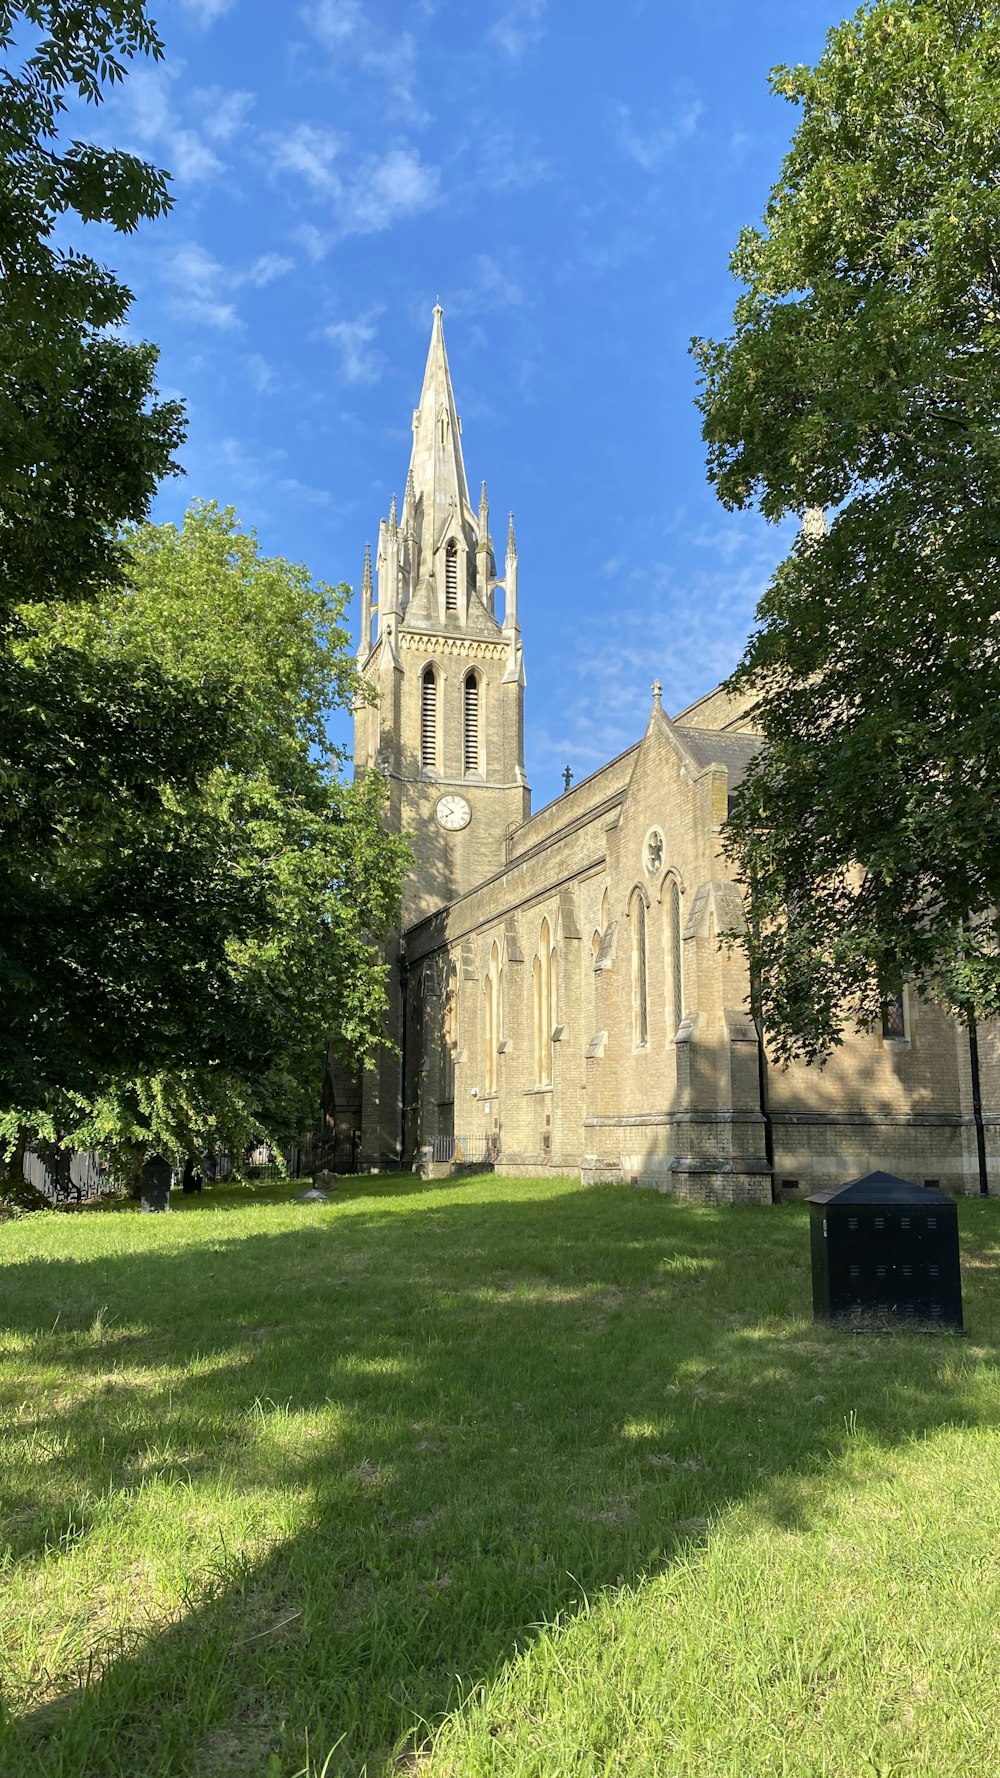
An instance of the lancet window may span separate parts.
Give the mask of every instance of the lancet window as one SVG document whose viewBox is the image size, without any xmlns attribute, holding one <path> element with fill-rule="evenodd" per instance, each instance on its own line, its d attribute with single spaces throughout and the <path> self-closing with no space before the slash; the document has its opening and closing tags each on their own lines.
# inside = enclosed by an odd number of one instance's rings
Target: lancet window
<svg viewBox="0 0 1000 1778">
<path fill-rule="evenodd" d="M 437 677 L 433 667 L 427 666 L 421 675 L 421 717 L 420 732 L 421 766 L 425 769 L 434 769 L 437 764 Z"/>
<path fill-rule="evenodd" d="M 455 612 L 458 608 L 458 546 L 453 538 L 447 545 L 445 561 L 445 606 L 447 612 Z"/>
<path fill-rule="evenodd" d="M 680 896 L 678 883 L 674 879 L 670 884 L 667 899 L 667 914 L 670 969 L 670 986 L 671 1002 L 668 1008 L 668 1020 L 672 1015 L 672 1025 L 675 1033 L 682 1021 L 684 1008 L 682 946 Z"/>
<path fill-rule="evenodd" d="M 463 733 L 464 771 L 466 775 L 478 772 L 480 768 L 480 691 L 478 678 L 474 672 L 470 672 L 464 681 L 463 694 Z"/>
<path fill-rule="evenodd" d="M 645 898 L 640 890 L 636 890 L 633 895 L 631 908 L 633 945 L 633 1014 L 634 1042 L 637 1047 L 645 1047 L 648 1043 L 648 967 L 647 944 L 647 914 Z"/>
<path fill-rule="evenodd" d="M 547 919 L 543 919 L 540 930 L 538 952 L 533 963 L 535 1081 L 541 1088 L 552 1084 L 553 1034 L 556 1017 L 554 960 L 550 926 Z"/>
</svg>

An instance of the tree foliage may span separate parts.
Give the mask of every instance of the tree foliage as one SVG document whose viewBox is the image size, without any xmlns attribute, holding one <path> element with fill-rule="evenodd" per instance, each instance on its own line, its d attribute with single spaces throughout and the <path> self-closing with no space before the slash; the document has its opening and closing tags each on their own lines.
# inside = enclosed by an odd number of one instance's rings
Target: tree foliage
<svg viewBox="0 0 1000 1778">
<path fill-rule="evenodd" d="M 772 89 L 799 107 L 802 115 L 761 226 L 742 232 L 731 265 L 743 285 L 728 340 L 695 342 L 710 476 L 726 506 L 757 506 L 772 521 L 819 506 L 833 512 L 829 531 L 806 530 L 774 578 L 731 688 L 752 700 L 766 747 L 737 795 L 726 844 L 755 901 L 749 946 L 766 1026 L 780 1054 L 824 1055 L 852 1021 L 866 1025 L 906 976 L 950 1005 L 985 1015 L 1000 1011 L 996 918 L 1000 895 L 1000 606 L 996 592 L 1000 521 L 1000 6 L 960 0 L 876 0 L 831 32 L 818 65 L 773 71 Z"/>
<path fill-rule="evenodd" d="M 122 523 L 143 519 L 159 481 L 174 468 L 172 454 L 183 436 L 180 405 L 154 399 L 155 349 L 123 340 L 115 331 L 126 319 L 132 296 L 112 273 L 66 243 L 59 219 L 105 223 L 122 233 L 164 213 L 170 204 L 166 175 L 133 155 L 77 140 L 63 141 L 63 127 L 72 98 L 98 106 L 107 87 L 121 80 L 132 57 L 162 55 L 162 46 L 140 0 L 111 0 L 83 5 L 77 0 L 0 0 L 0 156 L 0 620 L 10 624 L 12 608 L 25 599 L 82 598 L 120 581 L 123 565 L 119 533 Z"/>
<path fill-rule="evenodd" d="M 89 737 L 80 757 L 115 772 L 117 703 L 105 688 L 125 684 L 133 696 L 124 759 L 143 754 L 142 795 L 130 800 L 124 779 L 115 779 L 105 800 L 90 768 L 72 809 L 50 808 L 44 820 L 66 823 L 78 842 L 58 855 L 46 891 L 44 959 L 59 972 L 60 993 L 43 990 L 24 1004 L 36 1072 L 54 1018 L 57 1029 L 42 1094 L 17 1100 L 36 1128 L 120 1151 L 156 1148 L 178 1155 L 220 1142 L 299 1131 L 315 1122 L 326 1046 L 332 1032 L 343 1056 L 363 1061 L 375 1050 L 385 1005 L 384 970 L 376 945 L 396 914 L 406 850 L 381 824 L 382 781 L 375 775 L 349 786 L 326 736 L 325 713 L 362 695 L 342 621 L 346 590 L 313 583 L 305 568 L 261 555 L 253 535 L 240 530 L 232 512 L 196 504 L 181 526 L 140 526 L 129 539 L 129 588 L 86 606 L 38 609 L 30 646 L 39 665 L 68 653 L 105 692 L 94 701 L 104 743 Z M 62 798 L 73 779 L 61 769 L 53 777 Z M 90 1003 L 67 1003 L 77 980 Z"/>
</svg>

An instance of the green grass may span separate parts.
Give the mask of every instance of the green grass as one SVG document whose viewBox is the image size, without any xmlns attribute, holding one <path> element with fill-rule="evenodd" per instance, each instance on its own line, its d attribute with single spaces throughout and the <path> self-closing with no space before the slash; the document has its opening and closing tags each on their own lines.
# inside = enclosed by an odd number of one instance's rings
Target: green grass
<svg viewBox="0 0 1000 1778">
<path fill-rule="evenodd" d="M 403 1179 L 354 1181 L 325 1207 L 295 1204 L 290 1187 L 215 1190 L 159 1219 L 125 1208 L 28 1218 L 0 1229 L 2 1778 L 282 1778 L 419 1772 L 421 1778 L 618 1778 L 992 1778 L 1000 1769 L 1000 1304 L 1000 1203 L 961 1204 L 968 1339 L 839 1336 L 811 1325 L 805 1212 L 701 1209 L 625 1189 L 487 1178 L 429 1189 Z"/>
</svg>

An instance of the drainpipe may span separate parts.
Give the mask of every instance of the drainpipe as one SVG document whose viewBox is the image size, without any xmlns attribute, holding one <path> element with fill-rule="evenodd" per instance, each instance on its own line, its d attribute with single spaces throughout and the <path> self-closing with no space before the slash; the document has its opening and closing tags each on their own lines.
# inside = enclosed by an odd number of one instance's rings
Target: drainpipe
<svg viewBox="0 0 1000 1778">
<path fill-rule="evenodd" d="M 405 1124 L 406 1068 L 407 1061 L 408 991 L 408 971 L 404 946 L 401 947 L 399 959 L 399 974 L 401 1017 L 399 1072 L 397 1149 L 397 1166 L 402 1168 L 406 1132 Z"/>
<path fill-rule="evenodd" d="M 980 1195 L 989 1196 L 982 1100 L 977 1021 L 972 1007 L 967 1010 L 973 1113 L 976 1135 Z"/>
</svg>

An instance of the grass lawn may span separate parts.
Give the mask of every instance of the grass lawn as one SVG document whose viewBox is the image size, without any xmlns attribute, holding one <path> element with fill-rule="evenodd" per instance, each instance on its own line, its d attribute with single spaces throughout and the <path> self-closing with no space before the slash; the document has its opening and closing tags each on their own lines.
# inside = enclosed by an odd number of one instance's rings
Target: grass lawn
<svg viewBox="0 0 1000 1778">
<path fill-rule="evenodd" d="M 480 1178 L 433 1188 L 402 1179 L 352 1181 L 325 1207 L 294 1203 L 292 1187 L 219 1188 L 153 1218 L 128 1207 L 30 1218 L 0 1228 L 0 1611 L 3 1778 L 278 1778 L 419 1773 L 421 1778 L 618 1778 L 993 1778 L 1000 1770 L 1000 1202 L 960 1205 L 968 1337 L 861 1338 L 812 1328 L 805 1210 L 709 1210 L 626 1189 Z"/>
</svg>

